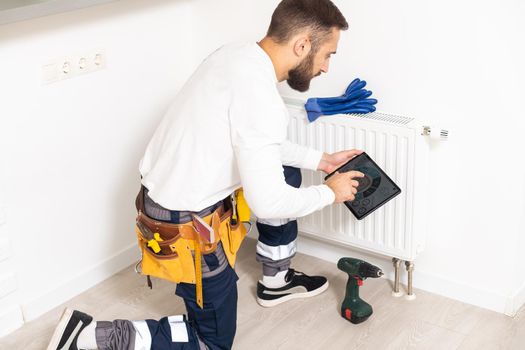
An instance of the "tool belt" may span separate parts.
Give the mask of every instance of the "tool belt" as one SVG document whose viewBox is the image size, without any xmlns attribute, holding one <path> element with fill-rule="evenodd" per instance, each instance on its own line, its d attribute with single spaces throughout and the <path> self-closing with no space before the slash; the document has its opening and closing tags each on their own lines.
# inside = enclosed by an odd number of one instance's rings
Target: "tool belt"
<svg viewBox="0 0 525 350">
<path fill-rule="evenodd" d="M 216 237 L 215 242 L 211 243 L 201 236 L 196 229 L 192 221 L 182 224 L 176 224 L 159 221 L 147 216 L 144 209 L 144 187 L 142 186 L 136 200 L 136 205 L 138 213 L 136 221 L 136 232 L 143 259 L 139 263 L 141 273 L 148 276 L 148 283 L 151 289 L 150 275 L 177 283 L 196 283 L 197 304 L 203 308 L 202 289 L 201 255 L 215 252 L 217 245 L 220 240 L 230 267 L 234 267 L 237 252 L 246 234 L 246 229 L 239 219 L 233 224 L 231 218 L 235 211 L 232 203 L 227 199 L 211 214 L 202 218 L 214 230 Z"/>
</svg>

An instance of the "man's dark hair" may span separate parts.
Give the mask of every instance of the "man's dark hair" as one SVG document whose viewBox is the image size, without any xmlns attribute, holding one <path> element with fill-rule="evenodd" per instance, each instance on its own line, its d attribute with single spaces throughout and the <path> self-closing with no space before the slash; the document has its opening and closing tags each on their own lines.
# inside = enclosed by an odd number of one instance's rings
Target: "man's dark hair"
<svg viewBox="0 0 525 350">
<path fill-rule="evenodd" d="M 315 53 L 322 43 L 332 32 L 332 28 L 336 28 L 342 30 L 348 29 L 348 23 L 338 8 L 329 0 L 282 0 L 274 11 L 267 34 L 270 37 L 276 42 L 280 44 L 285 43 L 298 33 L 307 29 L 310 33 L 310 39 L 312 43 L 312 49 Z"/>
</svg>

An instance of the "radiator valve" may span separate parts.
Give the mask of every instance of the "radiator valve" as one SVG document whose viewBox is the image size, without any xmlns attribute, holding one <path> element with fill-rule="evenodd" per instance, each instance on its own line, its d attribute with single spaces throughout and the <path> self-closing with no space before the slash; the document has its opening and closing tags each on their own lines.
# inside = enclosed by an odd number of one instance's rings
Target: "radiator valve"
<svg viewBox="0 0 525 350">
<path fill-rule="evenodd" d="M 431 140 L 442 141 L 447 141 L 449 136 L 449 132 L 448 130 L 439 128 L 440 127 L 423 126 L 422 135 L 427 136 L 429 136 Z"/>
</svg>

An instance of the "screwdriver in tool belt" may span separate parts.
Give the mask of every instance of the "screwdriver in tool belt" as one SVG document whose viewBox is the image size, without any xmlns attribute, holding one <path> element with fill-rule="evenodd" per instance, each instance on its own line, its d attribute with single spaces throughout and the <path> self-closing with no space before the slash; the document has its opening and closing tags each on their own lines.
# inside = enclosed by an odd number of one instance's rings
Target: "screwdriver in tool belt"
<svg viewBox="0 0 525 350">
<path fill-rule="evenodd" d="M 235 192 L 231 194 L 232 210 L 231 224 L 236 226 L 238 217 L 237 216 L 237 205 L 235 197 Z"/>
</svg>

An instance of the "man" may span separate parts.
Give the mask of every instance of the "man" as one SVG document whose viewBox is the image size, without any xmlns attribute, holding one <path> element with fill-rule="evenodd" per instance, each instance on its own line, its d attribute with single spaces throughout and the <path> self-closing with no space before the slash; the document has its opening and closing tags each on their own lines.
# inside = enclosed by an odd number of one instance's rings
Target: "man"
<svg viewBox="0 0 525 350">
<path fill-rule="evenodd" d="M 275 84 L 286 80 L 294 90 L 307 91 L 312 78 L 328 71 L 330 56 L 336 52 L 340 31 L 349 28 L 345 18 L 330 0 L 283 0 L 275 10 L 266 36 L 258 43 L 226 45 L 213 53 L 203 62 L 178 94 L 149 144 L 140 165 L 144 195 L 144 213 L 155 220 L 178 224 L 190 223 L 192 212 L 205 218 L 223 207 L 225 199 L 242 186 L 249 207 L 258 219 L 257 261 L 261 262 L 263 275 L 257 286 L 257 300 L 262 306 L 271 307 L 294 298 L 315 296 L 327 289 L 329 283 L 325 277 L 305 275 L 290 268 L 290 262 L 296 251 L 297 223 L 294 218 L 307 215 L 330 204 L 353 200 L 358 183 L 354 178 L 363 176 L 359 171 L 334 175 L 323 185 L 300 188 L 301 177 L 300 168 L 331 172 L 361 151 L 353 150 L 327 154 L 294 144 L 286 140 L 288 117 L 287 110 Z M 123 349 L 134 348 L 177 349 L 231 349 L 236 330 L 237 276 L 233 270 L 229 248 L 220 242 L 213 253 L 203 255 L 201 263 L 204 307 L 199 307 L 195 284 L 178 282 L 176 294 L 183 298 L 188 312 L 188 320 L 182 317 L 165 318 L 158 322 L 151 320 L 138 324 L 127 321 L 95 324 L 88 315 L 66 310 L 50 348 L 54 350 L 81 333 L 77 343 L 79 348 Z M 176 341 L 174 335 L 183 334 L 182 341 Z"/>
</svg>

